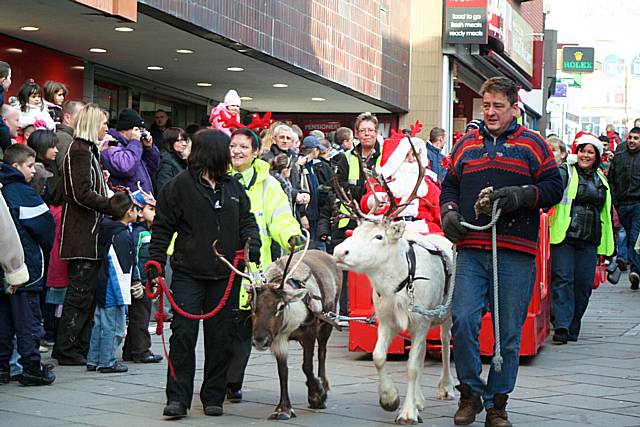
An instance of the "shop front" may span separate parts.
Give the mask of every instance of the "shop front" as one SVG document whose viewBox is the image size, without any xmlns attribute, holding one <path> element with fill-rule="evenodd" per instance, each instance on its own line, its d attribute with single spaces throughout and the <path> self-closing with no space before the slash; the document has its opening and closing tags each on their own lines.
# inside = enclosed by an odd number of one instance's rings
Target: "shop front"
<svg viewBox="0 0 640 427">
<path fill-rule="evenodd" d="M 444 54 L 448 56 L 450 67 L 449 82 L 451 105 L 451 129 L 454 136 L 463 134 L 467 123 L 473 119 L 482 119 L 482 99 L 480 95 L 481 86 L 486 79 L 496 76 L 505 76 L 516 82 L 520 87 L 520 94 L 541 88 L 539 75 L 542 71 L 542 61 L 536 60 L 535 37 L 534 29 L 521 15 L 519 2 L 511 2 L 504 0 L 445 0 L 446 20 L 443 37 L 445 43 Z M 537 119 L 543 114 L 536 101 L 531 104 L 521 103 L 521 123 L 535 130 Z"/>
</svg>

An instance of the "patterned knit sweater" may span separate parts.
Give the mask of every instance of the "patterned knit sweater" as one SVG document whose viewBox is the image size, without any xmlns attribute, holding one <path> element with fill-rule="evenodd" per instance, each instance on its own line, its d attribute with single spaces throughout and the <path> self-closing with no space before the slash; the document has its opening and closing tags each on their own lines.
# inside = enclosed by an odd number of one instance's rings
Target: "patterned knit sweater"
<svg viewBox="0 0 640 427">
<path fill-rule="evenodd" d="M 440 201 L 441 205 L 451 202 L 457 205 L 459 211 L 467 222 L 477 225 L 486 225 L 490 220 L 490 216 L 483 214 L 476 218 L 474 204 L 480 191 L 486 187 L 493 186 L 494 190 L 508 186 L 534 185 L 537 193 L 535 209 L 519 209 L 509 214 L 501 215 L 497 225 L 497 244 L 499 248 L 515 250 L 535 255 L 539 231 L 539 209 L 551 207 L 561 200 L 563 188 L 560 175 L 551 149 L 543 138 L 531 130 L 517 124 L 515 120 L 503 134 L 496 138 L 490 134 L 485 127 L 465 134 L 452 149 L 450 169 L 444 181 Z M 458 242 L 458 247 L 491 249 L 491 229 L 483 232 L 469 231 L 463 239 Z"/>
</svg>

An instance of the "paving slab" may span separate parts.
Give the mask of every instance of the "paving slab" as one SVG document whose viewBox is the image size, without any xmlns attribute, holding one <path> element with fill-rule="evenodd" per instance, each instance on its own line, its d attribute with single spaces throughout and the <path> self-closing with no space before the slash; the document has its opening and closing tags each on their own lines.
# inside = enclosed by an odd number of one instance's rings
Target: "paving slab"
<svg viewBox="0 0 640 427">
<path fill-rule="evenodd" d="M 629 290 L 625 275 L 618 286 L 604 285 L 594 292 L 583 322 L 583 328 L 578 342 L 559 346 L 546 342 L 536 357 L 522 358 L 516 390 L 510 396 L 508 408 L 510 418 L 515 425 L 549 427 L 592 426 L 640 426 L 640 324 L 640 293 Z M 326 409 L 316 411 L 308 408 L 305 378 L 301 371 L 302 351 L 296 343 L 290 346 L 290 395 L 297 417 L 287 421 L 274 422 L 267 419 L 280 398 L 275 360 L 269 352 L 254 352 L 250 359 L 244 390 L 245 402 L 238 404 L 225 403 L 223 417 L 207 417 L 203 413 L 198 394 L 203 374 L 202 335 L 198 347 L 197 367 L 192 408 L 188 417 L 171 424 L 190 426 L 282 426 L 334 427 L 347 426 L 392 426 L 398 412 L 386 412 L 378 406 L 377 374 L 370 355 L 347 352 L 348 330 L 332 334 L 328 350 L 328 373 L 331 385 Z M 129 373 L 110 375 L 88 372 L 82 367 L 56 367 L 57 381 L 50 387 L 22 387 L 14 383 L 0 387 L 0 425 L 27 427 L 50 426 L 163 426 L 162 408 L 165 403 L 166 360 L 159 364 L 129 364 Z M 422 388 L 426 401 L 422 426 L 451 426 L 458 399 L 438 401 L 435 396 L 441 365 L 439 360 L 428 358 L 422 372 Z M 403 402 L 406 386 L 406 357 L 392 355 L 386 365 L 398 389 Z M 161 337 L 152 336 L 154 351 L 162 355 Z M 485 414 L 481 413 L 473 425 L 482 427 Z M 485 364 L 483 371 L 486 379 L 489 366 Z M 166 338 L 171 332 L 167 324 Z"/>
</svg>

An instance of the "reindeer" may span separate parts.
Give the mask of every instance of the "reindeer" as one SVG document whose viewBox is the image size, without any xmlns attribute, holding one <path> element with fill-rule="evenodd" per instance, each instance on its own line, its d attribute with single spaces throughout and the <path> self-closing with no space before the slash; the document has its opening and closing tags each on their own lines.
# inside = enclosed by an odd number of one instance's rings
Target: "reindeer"
<svg viewBox="0 0 640 427">
<path fill-rule="evenodd" d="M 436 397 L 441 400 L 453 398 L 453 379 L 450 368 L 450 332 L 452 324 L 450 313 L 443 319 L 425 317 L 410 311 L 413 304 L 426 308 L 432 308 L 445 303 L 448 278 L 453 272 L 452 244 L 445 237 L 434 234 L 422 235 L 405 230 L 405 221 L 394 221 L 408 204 L 415 199 L 420 184 L 425 175 L 415 148 L 411 142 L 411 147 L 418 162 L 421 172 L 412 194 L 398 204 L 383 178 L 368 170 L 368 175 L 379 183 L 385 190 L 390 206 L 383 216 L 372 216 L 382 202 L 376 198 L 370 213 L 365 215 L 359 208 L 357 201 L 349 198 L 342 188 L 336 187 L 337 195 L 351 213 L 351 217 L 358 220 L 358 225 L 352 235 L 334 249 L 334 257 L 339 267 L 348 270 L 367 274 L 373 286 L 372 296 L 378 323 L 378 339 L 372 356 L 379 375 L 379 402 L 382 408 L 388 411 L 395 411 L 400 405 L 398 390 L 385 368 L 387 352 L 392 338 L 401 331 L 408 330 L 413 339 L 407 364 L 408 383 L 405 402 L 396 419 L 397 424 L 415 424 L 422 421 L 419 412 L 424 409 L 425 400 L 420 387 L 420 378 L 426 351 L 426 335 L 432 326 L 440 324 L 443 366 L 437 388 Z"/>
<path fill-rule="evenodd" d="M 280 385 L 280 401 L 269 419 L 286 420 L 296 416 L 291 406 L 288 390 L 288 341 L 293 340 L 298 341 L 303 349 L 303 364 L 302 368 L 307 380 L 309 406 L 313 409 L 324 409 L 329 387 L 329 383 L 326 372 L 326 360 L 327 344 L 335 323 L 326 317 L 324 313 L 335 312 L 342 285 L 342 273 L 331 256 L 324 252 L 316 250 L 303 251 L 280 259 L 268 267 L 264 274 L 266 284 L 257 281 L 252 274 L 246 274 L 236 269 L 216 251 L 214 242 L 214 250 L 219 259 L 237 273 L 251 282 L 251 288 L 249 292 L 252 311 L 253 346 L 261 352 L 270 348 L 277 362 Z M 314 376 L 313 365 L 314 346 L 318 341 L 318 377 Z M 297 261 L 293 269 L 287 273 L 291 260 Z"/>
</svg>

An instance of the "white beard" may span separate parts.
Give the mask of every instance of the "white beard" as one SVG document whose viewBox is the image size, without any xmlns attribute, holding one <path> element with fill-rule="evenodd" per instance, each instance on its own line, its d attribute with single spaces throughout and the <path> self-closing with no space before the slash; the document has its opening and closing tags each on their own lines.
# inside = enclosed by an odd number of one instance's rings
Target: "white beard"
<svg viewBox="0 0 640 427">
<path fill-rule="evenodd" d="M 388 184 L 389 188 L 395 196 L 401 198 L 409 196 L 416 184 L 416 182 L 419 176 L 418 163 L 413 163 L 403 162 L 392 176 L 392 180 Z M 418 189 L 417 196 L 419 197 L 423 197 L 427 194 L 428 188 L 423 177 L 423 180 Z"/>
</svg>

